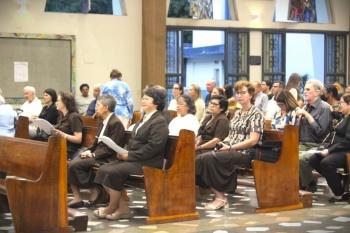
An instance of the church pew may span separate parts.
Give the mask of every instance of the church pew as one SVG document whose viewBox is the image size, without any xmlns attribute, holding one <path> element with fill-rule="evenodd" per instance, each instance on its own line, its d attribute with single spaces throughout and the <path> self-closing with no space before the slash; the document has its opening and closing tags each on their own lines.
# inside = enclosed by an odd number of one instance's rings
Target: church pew
<svg viewBox="0 0 350 233">
<path fill-rule="evenodd" d="M 19 116 L 16 122 L 15 131 L 15 137 L 20 138 L 29 138 L 29 118 L 24 116 Z"/>
<path fill-rule="evenodd" d="M 67 215 L 67 174 L 66 151 L 66 141 L 59 136 L 49 137 L 49 143 L 25 139 L 4 137 L 0 137 L 0 171 L 5 172 L 7 175 L 4 183 L 13 220 L 14 227 L 16 232 L 32 232 L 41 233 L 72 232 L 72 228 L 68 226 Z"/>
<path fill-rule="evenodd" d="M 286 125 L 283 132 L 279 131 L 264 131 L 264 136 L 262 137 L 266 140 L 282 140 L 282 146 L 279 159 L 276 163 L 271 163 L 257 160 L 253 160 L 252 164 L 258 203 L 258 207 L 255 211 L 259 213 L 289 210 L 303 208 L 303 205 L 299 197 L 299 153 L 298 149 L 299 137 L 299 131 L 297 126 Z"/>
<path fill-rule="evenodd" d="M 98 121 L 97 119 L 87 116 L 82 116 L 83 125 L 86 126 L 97 127 Z"/>
</svg>

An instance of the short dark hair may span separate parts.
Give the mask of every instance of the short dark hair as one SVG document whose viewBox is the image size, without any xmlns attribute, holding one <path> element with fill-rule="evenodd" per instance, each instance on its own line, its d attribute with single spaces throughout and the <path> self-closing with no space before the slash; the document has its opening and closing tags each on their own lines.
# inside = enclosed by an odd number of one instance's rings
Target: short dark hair
<svg viewBox="0 0 350 233">
<path fill-rule="evenodd" d="M 269 90 L 272 86 L 272 82 L 269 80 L 262 80 L 261 84 L 263 82 L 267 83 L 266 84 L 269 88 Z"/>
<path fill-rule="evenodd" d="M 86 87 L 89 89 L 89 85 L 86 83 L 84 83 L 80 85 L 80 90 L 81 92 L 83 88 Z"/>
<path fill-rule="evenodd" d="M 332 84 L 333 85 L 327 85 L 325 88 L 327 93 L 331 94 L 333 98 L 336 98 L 334 99 L 339 100 L 340 98 L 338 93 L 338 89 Z"/>
<path fill-rule="evenodd" d="M 183 90 L 183 85 L 180 83 L 174 83 L 173 86 L 176 85 L 178 86 L 179 90 L 181 93 L 181 94 L 185 93 L 183 92 L 184 88 Z"/>
<path fill-rule="evenodd" d="M 211 96 L 210 100 L 211 100 L 215 99 L 219 101 L 219 105 L 222 110 L 221 112 L 226 112 L 228 108 L 228 101 L 224 96 L 218 95 L 220 96 Z"/>
<path fill-rule="evenodd" d="M 148 85 L 148 86 L 145 90 L 144 88 L 143 94 L 153 98 L 153 104 L 157 106 L 157 110 L 162 111 L 164 108 L 166 104 L 166 100 L 167 92 L 165 88 L 161 86 L 157 85 Z"/>
<path fill-rule="evenodd" d="M 74 96 L 71 93 L 63 92 L 62 91 L 58 94 L 61 96 L 61 100 L 62 102 L 66 107 L 69 113 L 74 112 L 78 112 Z"/>
<path fill-rule="evenodd" d="M 120 80 L 122 76 L 122 73 L 117 69 L 113 69 L 110 74 L 110 78 L 112 79 L 116 79 Z"/>
<path fill-rule="evenodd" d="M 98 100 L 100 103 L 108 108 L 108 111 L 113 113 L 115 110 L 116 105 L 116 101 L 114 97 L 112 95 L 106 94 L 108 95 L 103 95 L 98 98 Z"/>
<path fill-rule="evenodd" d="M 53 103 L 55 103 L 57 100 L 57 94 L 55 90 L 51 88 L 47 88 L 49 89 L 45 89 L 44 92 L 45 93 L 51 96 L 52 102 Z"/>
<path fill-rule="evenodd" d="M 196 114 L 196 108 L 193 100 L 189 95 L 185 94 L 180 96 L 179 96 L 177 100 L 181 99 L 182 98 L 186 104 L 188 108 L 188 113 L 190 114 L 194 114 L 192 115 Z"/>
</svg>

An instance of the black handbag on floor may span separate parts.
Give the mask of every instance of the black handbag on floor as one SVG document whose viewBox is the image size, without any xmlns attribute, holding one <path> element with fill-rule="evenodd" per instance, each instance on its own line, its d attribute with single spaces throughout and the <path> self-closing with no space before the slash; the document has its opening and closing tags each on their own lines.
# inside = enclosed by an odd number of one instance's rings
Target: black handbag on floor
<svg viewBox="0 0 350 233">
<path fill-rule="evenodd" d="M 262 145 L 258 145 L 256 148 L 256 152 L 255 159 L 258 160 L 274 163 L 275 162 L 279 160 L 282 145 L 282 141 L 264 141 Z"/>
</svg>

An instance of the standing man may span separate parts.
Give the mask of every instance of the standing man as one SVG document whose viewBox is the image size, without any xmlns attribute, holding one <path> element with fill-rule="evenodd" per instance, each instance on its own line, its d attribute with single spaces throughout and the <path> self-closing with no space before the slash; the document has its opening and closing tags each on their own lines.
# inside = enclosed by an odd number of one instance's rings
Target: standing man
<svg viewBox="0 0 350 233">
<path fill-rule="evenodd" d="M 89 97 L 89 85 L 86 83 L 84 83 L 80 85 L 80 89 L 81 95 L 76 96 L 75 98 L 77 107 L 78 107 L 79 114 L 84 115 L 86 115 L 87 110 L 90 103 L 93 99 L 90 95 Z"/>
<path fill-rule="evenodd" d="M 211 94 L 213 89 L 214 89 L 215 86 L 216 88 L 216 82 L 213 80 L 208 80 L 206 84 L 206 88 L 208 92 L 207 96 L 206 94 L 205 102 L 205 106 L 207 107 L 209 102 L 211 98 Z"/>
<path fill-rule="evenodd" d="M 320 81 L 316 80 L 308 80 L 305 86 L 304 93 L 304 97 L 306 104 L 303 108 L 296 111 L 297 116 L 300 117 L 300 138 L 299 151 L 300 173 L 300 180 L 301 182 L 300 187 L 305 190 L 315 192 L 317 184 L 312 175 L 312 168 L 309 163 L 309 158 L 314 154 L 307 151 L 313 148 L 317 148 L 326 136 L 330 129 L 331 123 L 331 113 L 329 105 L 320 98 L 323 89 L 323 85 Z"/>
<path fill-rule="evenodd" d="M 272 85 L 271 81 L 267 80 L 263 80 L 261 83 L 261 88 L 263 93 L 267 95 L 269 100 L 273 97 L 273 95 L 271 91 L 270 90 Z"/>
<path fill-rule="evenodd" d="M 266 114 L 268 101 L 268 96 L 264 93 L 262 92 L 262 88 L 261 83 L 256 81 L 256 82 L 253 83 L 253 87 L 255 88 L 255 93 L 254 97 L 255 97 L 254 105 L 263 112 L 264 116 Z"/>
</svg>

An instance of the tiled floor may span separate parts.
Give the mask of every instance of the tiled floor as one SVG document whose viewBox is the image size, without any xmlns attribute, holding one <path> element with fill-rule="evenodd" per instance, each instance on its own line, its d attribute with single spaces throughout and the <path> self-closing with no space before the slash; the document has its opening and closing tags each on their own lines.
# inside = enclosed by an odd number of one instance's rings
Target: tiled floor
<svg viewBox="0 0 350 233">
<path fill-rule="evenodd" d="M 350 204 L 346 203 L 329 204 L 327 200 L 330 194 L 324 181 L 319 181 L 318 191 L 313 195 L 313 207 L 308 209 L 303 209 L 292 211 L 279 212 L 264 214 L 255 214 L 254 212 L 256 205 L 255 189 L 251 187 L 238 186 L 236 194 L 228 196 L 230 205 L 228 209 L 215 211 L 205 211 L 202 204 L 207 200 L 198 201 L 197 206 L 200 216 L 200 220 L 153 225 L 145 225 L 145 219 L 147 215 L 145 196 L 143 189 L 132 188 L 128 188 L 128 192 L 130 199 L 130 204 L 135 216 L 129 220 L 121 220 L 115 221 L 99 220 L 92 216 L 92 210 L 82 208 L 80 210 L 89 214 L 89 220 L 88 230 L 97 233 L 121 233 L 154 232 L 158 233 L 175 232 L 211 232 L 215 233 L 238 232 L 306 232 L 313 233 L 350 232 Z M 14 232 L 11 222 L 11 214 L 7 213 L 0 216 L 0 233 L 7 233 Z"/>
</svg>

